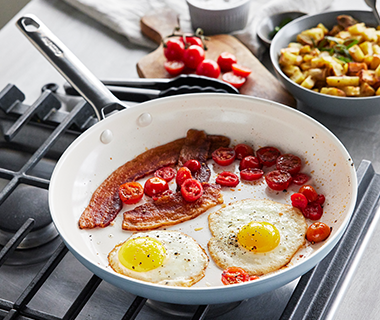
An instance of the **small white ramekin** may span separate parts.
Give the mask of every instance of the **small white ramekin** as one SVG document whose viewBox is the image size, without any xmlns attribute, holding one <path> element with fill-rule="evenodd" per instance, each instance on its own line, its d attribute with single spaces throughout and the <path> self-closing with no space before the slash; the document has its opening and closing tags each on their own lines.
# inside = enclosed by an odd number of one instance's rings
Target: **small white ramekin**
<svg viewBox="0 0 380 320">
<path fill-rule="evenodd" d="M 243 29 L 247 23 L 250 5 L 250 0 L 186 0 L 189 8 L 192 28 L 195 30 L 199 28 L 203 29 L 205 35 L 226 34 Z"/>
</svg>

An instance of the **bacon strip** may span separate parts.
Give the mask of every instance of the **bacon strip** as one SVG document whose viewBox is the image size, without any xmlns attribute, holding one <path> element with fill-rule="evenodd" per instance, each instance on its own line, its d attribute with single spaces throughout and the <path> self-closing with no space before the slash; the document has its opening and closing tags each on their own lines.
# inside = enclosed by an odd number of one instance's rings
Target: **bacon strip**
<svg viewBox="0 0 380 320">
<path fill-rule="evenodd" d="M 148 202 L 129 211 L 124 212 L 122 228 L 125 230 L 135 231 L 150 230 L 165 226 L 177 224 L 194 218 L 200 215 L 216 205 L 223 203 L 223 197 L 220 191 L 221 190 L 220 186 L 215 184 L 203 183 L 204 194 L 196 201 L 191 203 L 185 201 L 179 192 L 170 195 L 164 196 L 153 202 Z"/>
<path fill-rule="evenodd" d="M 115 218 L 122 208 L 122 202 L 119 197 L 118 190 L 120 185 L 127 182 L 139 179 L 147 175 L 164 166 L 168 166 L 177 164 L 180 151 L 186 139 L 182 138 L 146 151 L 130 161 L 121 166 L 117 169 L 97 188 L 92 197 L 89 204 L 82 214 L 79 220 L 79 228 L 83 229 L 87 228 L 106 227 Z"/>
</svg>

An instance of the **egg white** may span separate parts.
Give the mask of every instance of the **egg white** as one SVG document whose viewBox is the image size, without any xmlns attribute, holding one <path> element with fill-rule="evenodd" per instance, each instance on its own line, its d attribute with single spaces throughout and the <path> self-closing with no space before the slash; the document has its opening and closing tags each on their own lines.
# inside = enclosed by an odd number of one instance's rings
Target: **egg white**
<svg viewBox="0 0 380 320">
<path fill-rule="evenodd" d="M 262 200 L 244 199 L 246 200 L 237 201 L 209 215 L 209 228 L 213 236 L 208 243 L 208 247 L 211 257 L 222 270 L 233 266 L 244 268 L 250 275 L 262 275 L 277 270 L 287 264 L 295 254 L 305 243 L 305 237 L 307 226 L 305 219 L 301 212 L 297 209 L 289 205 L 267 200 Z M 252 221 L 267 222 L 272 224 L 279 230 L 280 236 L 280 242 L 278 246 L 269 252 L 259 253 L 248 250 L 242 246 L 236 241 L 239 230 Z"/>
<path fill-rule="evenodd" d="M 118 256 L 119 251 L 124 242 L 115 246 L 113 250 L 109 253 L 108 258 L 109 264 L 115 272 L 137 279 L 153 283 L 171 286 L 177 286 L 190 287 L 204 277 L 206 269 L 209 263 L 209 259 L 204 249 L 191 237 L 181 232 L 172 230 L 155 230 L 151 231 L 134 233 L 131 237 L 126 240 L 139 237 L 151 237 L 159 241 L 166 248 L 166 256 L 161 266 L 146 272 L 137 272 L 129 269 L 120 263 Z"/>
</svg>

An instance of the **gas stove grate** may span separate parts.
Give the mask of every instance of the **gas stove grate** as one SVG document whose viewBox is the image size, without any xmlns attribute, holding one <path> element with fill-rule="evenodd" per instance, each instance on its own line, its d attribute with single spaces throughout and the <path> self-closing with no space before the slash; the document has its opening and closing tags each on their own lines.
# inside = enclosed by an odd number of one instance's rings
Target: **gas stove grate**
<svg viewBox="0 0 380 320">
<path fill-rule="evenodd" d="M 364 160 L 358 168 L 357 173 L 359 184 L 358 200 L 354 214 L 346 232 L 341 240 L 331 253 L 313 269 L 301 277 L 280 319 L 324 319 L 336 296 L 365 235 L 377 211 L 378 201 L 380 194 L 380 178 L 374 171 L 370 162 Z M 60 109 L 52 91 L 46 90 L 36 102 L 31 107 L 21 104 L 24 98 L 22 92 L 13 85 L 8 85 L 0 94 L 0 108 L 9 116 L 14 116 L 16 120 L 11 128 L 5 134 L 5 138 L 10 142 L 22 128 L 34 117 L 54 128 L 49 137 L 30 158 L 28 162 L 17 172 L 0 168 L 0 177 L 10 181 L 0 193 L 0 206 L 20 182 L 47 189 L 50 181 L 28 174 L 28 171 L 39 162 L 57 140 L 61 136 L 74 124 L 78 128 L 82 128 L 92 117 L 92 108 L 83 101 L 78 103 L 72 111 L 62 116 L 53 115 L 55 110 Z M 75 319 L 95 292 L 102 281 L 99 277 L 93 275 L 68 309 L 62 318 L 27 306 L 41 287 L 69 251 L 62 241 L 54 253 L 18 298 L 13 301 L 0 298 L 0 319 L 35 319 L 48 320 Z M 33 227 L 34 220 L 29 218 L 7 243 L 0 252 L 0 268 Z M 148 299 L 136 296 L 134 301 L 129 305 L 122 319 L 136 319 Z M 205 319 L 210 309 L 210 305 L 200 305 L 193 314 L 192 319 Z"/>
</svg>

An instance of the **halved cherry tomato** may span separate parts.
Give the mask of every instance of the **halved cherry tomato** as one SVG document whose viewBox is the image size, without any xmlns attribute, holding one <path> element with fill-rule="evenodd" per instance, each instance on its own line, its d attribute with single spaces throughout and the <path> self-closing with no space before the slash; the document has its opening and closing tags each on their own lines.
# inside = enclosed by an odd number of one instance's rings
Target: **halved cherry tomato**
<svg viewBox="0 0 380 320">
<path fill-rule="evenodd" d="M 222 80 L 228 83 L 238 89 L 241 88 L 246 81 L 246 78 L 236 75 L 231 71 L 227 72 L 222 75 Z"/>
<path fill-rule="evenodd" d="M 184 41 L 183 37 L 180 38 L 183 43 L 184 43 L 185 47 L 186 48 L 192 45 L 197 45 L 203 48 L 204 50 L 204 47 L 202 41 L 199 37 L 193 36 L 185 36 L 185 38 L 186 44 Z"/>
<path fill-rule="evenodd" d="M 182 41 L 181 42 L 179 38 L 170 38 L 165 42 L 164 49 L 164 53 L 165 57 L 169 60 L 174 60 L 181 61 L 184 55 L 185 49 L 185 47 Z"/>
<path fill-rule="evenodd" d="M 153 177 L 148 179 L 145 183 L 144 188 L 144 193 L 149 196 L 151 197 L 156 196 L 161 194 L 165 191 L 169 189 L 169 185 L 168 184 L 164 179 L 157 177 Z"/>
<path fill-rule="evenodd" d="M 196 69 L 199 64 L 205 59 L 205 53 L 203 48 L 197 45 L 191 45 L 190 47 L 186 49 L 183 55 L 183 59 L 182 59 L 185 64 L 185 66 L 191 69 Z"/>
<path fill-rule="evenodd" d="M 302 185 L 306 183 L 310 178 L 307 174 L 303 173 L 299 173 L 301 172 L 298 173 L 294 175 L 293 176 L 293 183 L 295 183 L 297 185 Z"/>
<path fill-rule="evenodd" d="M 185 67 L 185 65 L 183 61 L 169 60 L 164 62 L 164 67 L 169 74 L 175 76 L 181 74 Z"/>
<path fill-rule="evenodd" d="M 191 179 L 187 179 L 182 183 L 181 188 L 181 193 L 185 201 L 189 202 L 193 202 L 200 198 L 201 197 L 203 193 L 203 189 L 202 185 L 198 180 L 190 178 Z"/>
<path fill-rule="evenodd" d="M 326 240 L 329 236 L 331 232 L 331 228 L 326 224 L 322 222 L 316 222 L 314 223 L 308 227 L 306 234 L 306 239 L 312 243 L 317 243 Z"/>
<path fill-rule="evenodd" d="M 261 178 L 264 174 L 264 171 L 260 169 L 256 168 L 247 168 L 240 171 L 240 175 L 241 179 L 249 181 L 257 180 Z"/>
<path fill-rule="evenodd" d="M 218 64 L 213 60 L 209 59 L 205 59 L 197 66 L 196 70 L 196 74 L 213 78 L 218 78 L 220 74 L 220 68 Z"/>
<path fill-rule="evenodd" d="M 299 192 L 304 194 L 308 200 L 309 202 L 313 202 L 317 200 L 318 196 L 318 194 L 314 188 L 310 185 L 305 185 L 301 187 L 300 186 Z"/>
<path fill-rule="evenodd" d="M 219 148 L 212 153 L 212 159 L 218 164 L 222 166 L 227 166 L 233 163 L 236 157 L 236 154 L 233 148 L 230 148 L 223 147 Z"/>
<path fill-rule="evenodd" d="M 176 182 L 178 187 L 181 187 L 183 182 L 188 179 L 193 177 L 192 176 L 190 169 L 186 167 L 182 167 L 178 169 L 176 177 Z"/>
<path fill-rule="evenodd" d="M 187 161 L 186 161 L 184 165 L 184 167 L 185 167 L 189 168 L 192 173 L 196 172 L 197 171 L 201 168 L 201 164 L 198 160 L 192 159 Z"/>
<path fill-rule="evenodd" d="M 216 179 L 216 183 L 221 185 L 223 186 L 232 187 L 236 187 L 239 183 L 239 177 L 235 174 L 231 172 L 227 171 L 226 171 L 219 173 Z"/>
<path fill-rule="evenodd" d="M 250 276 L 249 275 L 244 269 L 237 267 L 230 267 L 222 271 L 221 280 L 224 285 L 228 285 L 233 284 L 246 282 L 250 280 Z"/>
<path fill-rule="evenodd" d="M 119 188 L 119 196 L 123 203 L 128 204 L 134 204 L 138 202 L 143 198 L 144 192 L 143 188 L 141 184 L 137 182 L 129 182 L 122 184 Z"/>
<path fill-rule="evenodd" d="M 163 167 L 155 171 L 154 176 L 161 178 L 168 182 L 170 182 L 176 175 L 176 171 L 174 168 L 170 167 Z"/>
<path fill-rule="evenodd" d="M 267 147 L 263 147 L 259 149 L 256 151 L 256 155 L 259 159 L 261 163 L 265 166 L 269 167 L 275 164 L 277 159 L 281 154 L 279 150 L 277 148 L 268 146 Z"/>
<path fill-rule="evenodd" d="M 276 166 L 277 170 L 289 172 L 292 176 L 298 173 L 301 169 L 302 162 L 300 158 L 298 156 L 291 154 L 282 154 L 277 158 L 276 162 Z"/>
<path fill-rule="evenodd" d="M 252 156 L 254 155 L 254 151 L 252 147 L 246 144 L 237 144 L 234 148 L 236 155 L 236 159 L 238 159 L 240 160 L 247 156 Z"/>
<path fill-rule="evenodd" d="M 240 65 L 236 63 L 234 64 L 232 64 L 232 70 L 235 75 L 240 76 L 245 78 L 249 76 L 251 74 L 252 70 L 250 68 Z"/>
<path fill-rule="evenodd" d="M 231 71 L 232 69 L 232 64 L 237 63 L 237 61 L 236 56 L 229 52 L 222 52 L 217 59 L 217 62 L 223 72 Z"/>
<path fill-rule="evenodd" d="M 265 179 L 269 188 L 273 190 L 280 191 L 284 190 L 288 188 L 292 180 L 292 178 L 290 174 L 286 172 L 282 172 L 277 170 L 274 170 L 265 175 Z"/>
<path fill-rule="evenodd" d="M 322 194 L 318 194 L 318 196 L 316 200 L 317 204 L 318 203 L 322 206 L 324 204 L 325 200 L 325 196 Z"/>
<path fill-rule="evenodd" d="M 319 203 L 315 201 L 313 202 L 309 202 L 307 206 L 302 211 L 302 212 L 306 219 L 307 218 L 313 220 L 318 220 L 322 217 L 323 213 L 323 209 Z"/>
<path fill-rule="evenodd" d="M 245 156 L 240 162 L 239 166 L 239 170 L 242 170 L 250 168 L 254 168 L 261 169 L 262 167 L 262 165 L 257 157 L 253 156 Z"/>
<path fill-rule="evenodd" d="M 292 206 L 297 208 L 301 210 L 305 209 L 308 203 L 308 201 L 305 195 L 301 193 L 295 193 L 291 195 L 291 198 Z"/>
</svg>

